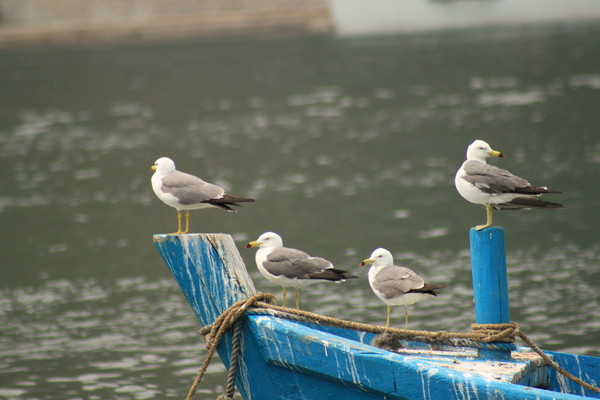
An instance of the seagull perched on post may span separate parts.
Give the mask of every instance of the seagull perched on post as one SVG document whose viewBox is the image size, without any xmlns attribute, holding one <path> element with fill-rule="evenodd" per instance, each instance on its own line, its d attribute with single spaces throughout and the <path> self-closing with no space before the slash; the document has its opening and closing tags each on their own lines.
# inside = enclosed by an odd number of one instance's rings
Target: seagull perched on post
<svg viewBox="0 0 600 400">
<path fill-rule="evenodd" d="M 333 264 L 324 258 L 311 256 L 300 250 L 283 247 L 283 241 L 280 235 L 273 232 L 265 232 L 258 237 L 258 239 L 247 244 L 245 248 L 258 247 L 255 258 L 258 269 L 265 278 L 271 282 L 283 287 L 283 298 L 282 305 L 286 307 L 286 295 L 288 287 L 293 287 L 295 291 L 296 308 L 299 309 L 299 288 L 314 283 L 328 281 L 339 283 L 349 279 L 354 279 L 359 277 L 342 270 L 334 268 Z"/>
<path fill-rule="evenodd" d="M 390 324 L 390 320 L 391 306 L 405 305 L 405 328 L 408 329 L 408 306 L 431 296 L 437 296 L 437 291 L 448 286 L 442 285 L 435 285 L 426 283 L 422 278 L 409 268 L 393 265 L 393 256 L 389 251 L 383 248 L 378 248 L 372 252 L 369 258 L 362 261 L 359 266 L 372 265 L 369 270 L 368 275 L 369 283 L 375 295 L 387 305 L 387 310 L 386 329 Z"/>
<path fill-rule="evenodd" d="M 154 171 L 151 180 L 153 190 L 159 199 L 169 206 L 176 208 L 178 221 L 178 230 L 174 234 L 189 233 L 189 228 L 190 210 L 205 208 L 220 208 L 232 212 L 237 211 L 229 206 L 239 206 L 238 202 L 253 202 L 255 199 L 229 195 L 225 193 L 224 189 L 216 185 L 207 182 L 195 176 L 176 170 L 175 164 L 173 160 L 167 157 L 160 157 L 150 169 Z M 183 211 L 186 211 L 186 223 L 185 230 L 182 230 L 182 221 Z"/>
<path fill-rule="evenodd" d="M 485 205 L 487 218 L 486 224 L 475 226 L 476 231 L 492 225 L 492 209 L 503 210 L 509 210 L 539 208 L 550 208 L 554 209 L 563 208 L 562 204 L 542 200 L 538 197 L 546 193 L 561 193 L 560 191 L 552 190 L 546 187 L 539 187 L 533 186 L 526 180 L 512 174 L 506 170 L 487 164 L 486 159 L 490 157 L 505 158 L 504 154 L 491 148 L 485 141 L 475 140 L 467 149 L 467 158 L 455 175 L 455 186 L 460 195 L 471 203 Z"/>
</svg>

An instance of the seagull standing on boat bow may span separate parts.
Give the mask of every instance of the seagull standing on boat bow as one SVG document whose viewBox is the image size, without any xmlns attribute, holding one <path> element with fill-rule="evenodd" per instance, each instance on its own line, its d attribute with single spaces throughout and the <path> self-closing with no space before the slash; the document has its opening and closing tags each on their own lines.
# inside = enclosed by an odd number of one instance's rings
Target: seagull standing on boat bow
<svg viewBox="0 0 600 400">
<path fill-rule="evenodd" d="M 354 279 L 359 277 L 342 270 L 334 268 L 333 264 L 324 258 L 311 256 L 300 250 L 283 247 L 283 240 L 279 235 L 273 232 L 266 232 L 259 236 L 257 240 L 247 244 L 245 248 L 258 247 L 255 258 L 257 266 L 262 275 L 271 282 L 283 287 L 283 306 L 286 306 L 287 287 L 293 287 L 295 291 L 296 308 L 299 309 L 299 288 L 318 282 L 328 281 L 339 283 L 349 279 Z"/>
<path fill-rule="evenodd" d="M 372 265 L 368 274 L 369 283 L 373 291 L 387 306 L 387 312 L 386 327 L 389 327 L 390 323 L 391 306 L 405 305 L 405 328 L 408 329 L 408 306 L 431 296 L 437 296 L 437 291 L 448 286 L 442 285 L 435 285 L 426 283 L 422 278 L 409 268 L 393 265 L 393 256 L 389 251 L 383 248 L 378 248 L 372 252 L 371 256 L 360 263 L 360 266 Z"/>
<path fill-rule="evenodd" d="M 225 193 L 224 189 L 216 185 L 206 182 L 198 177 L 176 170 L 175 164 L 173 160 L 167 157 L 160 157 L 151 168 L 154 173 L 151 180 L 153 190 L 158 198 L 166 204 L 177 209 L 178 229 L 174 234 L 184 234 L 189 233 L 189 228 L 190 210 L 206 208 L 220 208 L 230 212 L 237 211 L 229 206 L 239 206 L 238 202 L 253 202 L 255 199 L 230 195 Z M 186 222 L 185 230 L 182 230 L 182 221 L 183 211 L 186 211 Z"/>
</svg>

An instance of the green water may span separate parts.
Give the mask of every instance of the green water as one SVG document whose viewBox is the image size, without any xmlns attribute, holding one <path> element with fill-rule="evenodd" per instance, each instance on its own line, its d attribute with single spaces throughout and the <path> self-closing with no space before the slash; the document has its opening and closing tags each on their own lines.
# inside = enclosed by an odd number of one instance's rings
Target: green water
<svg viewBox="0 0 600 400">
<path fill-rule="evenodd" d="M 232 233 L 259 290 L 281 292 L 257 274 L 253 251 L 242 246 L 268 229 L 282 234 L 286 245 L 320 255 L 364 278 L 333 286 L 318 284 L 302 291 L 304 309 L 361 322 L 384 323 L 386 307 L 374 296 L 358 263 L 377 247 L 389 248 L 398 264 L 412 267 L 431 282 L 450 286 L 438 298 L 410 307 L 412 329 L 468 330 L 473 318 L 467 229 L 485 221 L 485 210 L 458 197 L 452 180 L 464 157 L 467 144 L 480 137 L 508 156 L 494 163 L 536 183 L 564 191 L 549 199 L 566 204 L 564 210 L 495 213 L 495 223 L 506 229 L 512 320 L 545 349 L 600 355 L 600 242 L 594 229 L 600 224 L 600 133 L 600 26 L 564 26 L 515 30 L 482 30 L 345 40 L 324 37 L 295 39 L 195 42 L 127 47 L 15 50 L 0 52 L 0 249 L 0 399 L 174 399 L 184 397 L 204 354 L 197 324 L 153 246 L 151 234 L 175 231 L 176 212 L 153 197 L 149 168 L 159 156 L 172 156 L 179 168 L 226 187 L 231 193 L 258 199 L 234 214 L 212 209 L 192 213 L 192 231 Z M 216 398 L 226 380 L 218 361 L 214 361 L 198 398 Z M 402 324 L 402 310 L 394 310 L 394 324 Z"/>
</svg>

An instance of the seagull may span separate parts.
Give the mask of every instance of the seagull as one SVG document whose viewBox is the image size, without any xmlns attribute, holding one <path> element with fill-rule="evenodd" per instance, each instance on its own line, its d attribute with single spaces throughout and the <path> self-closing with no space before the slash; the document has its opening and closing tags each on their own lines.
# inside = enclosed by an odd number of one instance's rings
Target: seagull
<svg viewBox="0 0 600 400">
<path fill-rule="evenodd" d="M 377 248 L 372 253 L 369 258 L 362 261 L 359 266 L 372 265 L 369 270 L 368 275 L 369 283 L 373 291 L 380 300 L 387 304 L 387 312 L 386 329 L 390 324 L 390 318 L 391 306 L 405 305 L 405 328 L 408 329 L 408 306 L 431 296 L 437 296 L 437 290 L 447 287 L 446 285 L 436 285 L 425 283 L 423 279 L 412 270 L 408 268 L 393 265 L 393 256 L 389 251 L 383 248 Z"/>
<path fill-rule="evenodd" d="M 324 258 L 311 256 L 300 250 L 283 247 L 283 241 L 280 235 L 273 232 L 265 232 L 258 237 L 258 239 L 247 244 L 246 248 L 258 247 L 255 258 L 258 269 L 265 278 L 271 282 L 283 287 L 283 306 L 286 307 L 286 295 L 288 287 L 295 287 L 296 308 L 299 309 L 299 288 L 314 283 L 328 281 L 339 283 L 349 279 L 354 279 L 359 277 L 342 270 L 334 268 L 333 264 Z"/>
<path fill-rule="evenodd" d="M 238 202 L 253 202 L 255 199 L 229 195 L 225 193 L 224 189 L 216 185 L 206 182 L 195 176 L 176 170 L 175 164 L 173 160 L 167 157 L 160 157 L 151 168 L 154 173 L 151 180 L 153 190 L 157 197 L 166 204 L 177 209 L 178 229 L 174 234 L 182 234 L 189 233 L 189 228 L 190 210 L 216 207 L 232 212 L 237 211 L 229 206 L 239 206 Z M 184 209 L 186 212 L 186 225 L 185 230 L 182 230 L 182 218 Z"/>
<path fill-rule="evenodd" d="M 539 208 L 550 208 L 554 209 L 563 208 L 562 204 L 545 201 L 538 197 L 545 193 L 561 193 L 560 191 L 552 190 L 546 187 L 539 187 L 533 186 L 526 180 L 510 173 L 506 170 L 486 164 L 486 159 L 490 157 L 505 158 L 504 154 L 498 151 L 492 150 L 489 144 L 481 140 L 475 140 L 467 149 L 467 158 L 455 175 L 455 186 L 460 195 L 471 203 L 485 205 L 487 218 L 486 224 L 475 226 L 476 231 L 492 225 L 492 209 L 503 210 L 509 210 Z"/>
</svg>

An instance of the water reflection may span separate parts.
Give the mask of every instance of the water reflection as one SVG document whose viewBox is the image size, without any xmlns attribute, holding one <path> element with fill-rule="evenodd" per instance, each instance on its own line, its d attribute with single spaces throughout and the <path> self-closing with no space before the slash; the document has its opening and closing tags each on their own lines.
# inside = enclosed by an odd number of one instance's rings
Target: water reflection
<svg viewBox="0 0 600 400">
<path fill-rule="evenodd" d="M 151 281 L 144 277 L 126 277 L 103 283 L 95 279 L 81 280 L 51 280 L 40 286 L 5 289 L 0 292 L 0 316 L 5 323 L 0 328 L 3 374 L 0 392 L 7 398 L 63 398 L 68 394 L 75 396 L 84 392 L 89 399 L 114 398 L 179 398 L 191 382 L 205 352 L 197 331 L 198 327 L 169 277 Z M 551 348 L 558 348 L 579 353 L 598 354 L 597 338 L 592 333 L 600 328 L 600 312 L 590 299 L 596 299 L 598 272 L 588 268 L 600 258 L 600 248 L 582 249 L 570 246 L 547 253 L 536 250 L 513 252 L 509 259 L 512 316 L 533 339 Z M 466 330 L 473 320 L 468 252 L 436 252 L 426 255 L 406 251 L 394 254 L 399 263 L 413 266 L 423 274 L 451 284 L 451 289 L 437 298 L 422 302 L 411 308 L 411 319 L 422 329 L 438 330 L 442 322 L 445 329 Z M 303 292 L 303 302 L 307 308 L 325 314 L 367 323 L 383 324 L 385 317 L 385 306 L 364 287 L 364 282 L 345 282 L 343 291 L 326 290 L 327 284 L 316 285 L 314 290 Z M 215 360 L 207 372 L 207 385 L 202 386 L 204 394 L 216 395 L 223 380 L 223 367 Z M 279 295 L 280 289 L 263 283 L 257 271 L 251 270 L 253 279 Z M 401 309 L 395 309 L 392 321 L 402 321 Z M 347 259 L 357 260 L 363 257 L 350 251 Z M 347 298 L 355 299 L 349 308 Z"/>
<path fill-rule="evenodd" d="M 181 299 L 168 279 L 151 282 L 142 277 L 117 279 L 111 286 L 103 286 L 95 280 L 65 280 L 49 281 L 43 286 L 12 289 L 2 291 L 2 319 L 7 322 L 1 327 L 3 371 L 2 386 L 13 386 L 2 389 L 7 398 L 65 398 L 86 393 L 89 398 L 129 398 L 142 399 L 176 395 L 176 388 L 186 387 L 197 366 L 202 353 L 196 323 L 181 303 Z M 209 374 L 219 372 L 223 369 L 213 367 Z M 180 384 L 164 386 L 168 381 Z"/>
<path fill-rule="evenodd" d="M 511 32 L 470 31 L 457 34 L 430 34 L 339 41 L 325 38 L 150 45 L 134 47 L 0 53 L 0 91 L 11 94 L 0 98 L 0 216 L 3 265 L 0 272 L 0 341 L 0 398 L 180 398 L 190 385 L 203 353 L 195 321 L 151 244 L 151 234 L 174 230 L 175 212 L 157 200 L 150 189 L 150 165 L 162 154 L 174 158 L 179 167 L 257 201 L 232 214 L 217 210 L 197 211 L 191 223 L 194 231 L 231 233 L 240 245 L 268 229 L 281 233 L 289 244 L 323 256 L 341 268 L 366 276 L 356 265 L 378 246 L 392 250 L 397 261 L 450 288 L 437 298 L 411 308 L 411 324 L 420 329 L 466 330 L 473 319 L 467 228 L 484 221 L 484 209 L 461 200 L 452 186 L 453 177 L 474 137 L 484 139 L 509 157 L 495 164 L 565 192 L 555 200 L 566 205 L 566 210 L 497 213 L 494 221 L 506 227 L 512 319 L 545 348 L 598 355 L 598 263 L 600 252 L 595 228 L 600 223 L 597 179 L 600 162 L 600 140 L 597 136 L 600 77 L 597 27 L 577 27 Z M 319 284 L 302 293 L 306 309 L 363 322 L 384 323 L 385 309 L 363 278 L 332 291 Z M 203 390 L 208 396 L 220 392 L 225 379 L 216 363 Z M 258 288 L 278 293 L 254 270 L 254 252 L 240 250 Z"/>
</svg>

